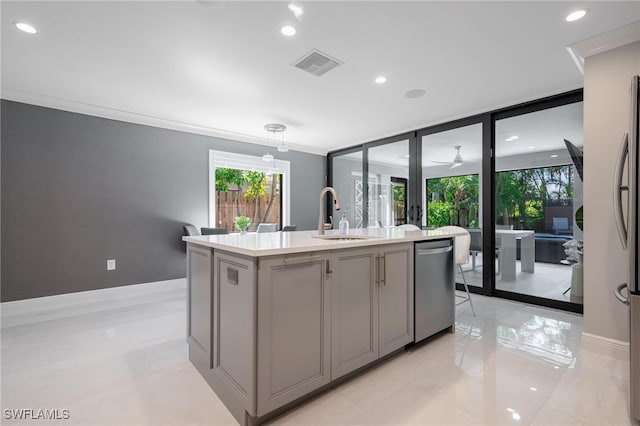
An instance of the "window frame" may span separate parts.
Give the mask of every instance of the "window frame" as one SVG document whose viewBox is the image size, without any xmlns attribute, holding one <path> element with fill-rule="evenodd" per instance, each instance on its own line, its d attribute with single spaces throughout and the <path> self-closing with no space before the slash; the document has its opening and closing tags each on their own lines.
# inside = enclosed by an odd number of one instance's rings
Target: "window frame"
<svg viewBox="0 0 640 426">
<path fill-rule="evenodd" d="M 269 172 L 281 174 L 281 200 L 282 204 L 281 213 L 281 227 L 290 224 L 290 161 L 274 159 L 273 161 L 266 162 L 259 156 L 240 154 L 225 151 L 209 150 L 209 165 L 208 188 L 209 203 L 208 222 L 210 227 L 216 227 L 216 202 L 215 179 L 215 172 L 216 168 L 221 167 L 244 170 L 249 170 L 269 173 Z"/>
</svg>

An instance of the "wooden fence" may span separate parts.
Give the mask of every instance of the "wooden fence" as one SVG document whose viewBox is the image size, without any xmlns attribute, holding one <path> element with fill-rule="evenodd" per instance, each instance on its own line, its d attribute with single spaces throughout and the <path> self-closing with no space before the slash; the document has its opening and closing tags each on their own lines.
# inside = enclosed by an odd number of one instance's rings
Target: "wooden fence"
<svg viewBox="0 0 640 426">
<path fill-rule="evenodd" d="M 231 232 L 238 231 L 235 227 L 235 217 L 240 216 L 248 216 L 251 220 L 251 224 L 247 230 L 254 231 L 257 227 L 259 223 L 276 223 L 278 230 L 281 229 L 281 199 L 279 190 L 273 195 L 269 194 L 253 197 L 245 197 L 243 189 L 239 190 L 219 191 L 216 194 L 216 227 L 226 228 Z"/>
</svg>

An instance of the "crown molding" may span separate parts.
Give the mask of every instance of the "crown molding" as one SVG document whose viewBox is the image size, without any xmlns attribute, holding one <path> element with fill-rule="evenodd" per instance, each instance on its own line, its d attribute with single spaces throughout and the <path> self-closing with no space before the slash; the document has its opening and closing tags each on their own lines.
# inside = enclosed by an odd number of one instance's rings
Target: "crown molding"
<svg viewBox="0 0 640 426">
<path fill-rule="evenodd" d="M 575 63 L 582 72 L 581 66 L 583 67 L 585 58 L 639 41 L 640 41 L 640 21 L 635 21 L 629 24 L 584 40 L 571 44 L 567 48 Z"/>
<path fill-rule="evenodd" d="M 264 137 L 258 137 L 251 135 L 179 121 L 111 108 L 28 92 L 2 87 L 1 99 L 44 107 L 108 119 L 189 133 L 266 146 L 275 147 Z M 287 142 L 289 150 L 324 156 L 328 153 L 327 149 L 306 146 Z"/>
</svg>

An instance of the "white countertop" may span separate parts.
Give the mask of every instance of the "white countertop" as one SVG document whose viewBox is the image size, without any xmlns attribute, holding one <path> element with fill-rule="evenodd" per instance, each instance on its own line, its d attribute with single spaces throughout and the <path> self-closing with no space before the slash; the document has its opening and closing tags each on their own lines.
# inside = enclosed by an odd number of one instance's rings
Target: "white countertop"
<svg viewBox="0 0 640 426">
<path fill-rule="evenodd" d="M 368 228 L 351 230 L 348 235 L 365 235 L 371 238 L 356 240 L 326 240 L 312 237 L 318 234 L 317 230 L 311 231 L 257 233 L 247 233 L 242 235 L 238 233 L 222 235 L 196 236 L 183 237 L 184 241 L 195 244 L 224 250 L 253 257 L 342 249 L 377 245 L 430 240 L 453 236 L 453 234 L 435 230 L 415 231 L 407 231 L 396 228 Z M 325 235 L 338 235 L 338 230 L 328 230 Z"/>
</svg>

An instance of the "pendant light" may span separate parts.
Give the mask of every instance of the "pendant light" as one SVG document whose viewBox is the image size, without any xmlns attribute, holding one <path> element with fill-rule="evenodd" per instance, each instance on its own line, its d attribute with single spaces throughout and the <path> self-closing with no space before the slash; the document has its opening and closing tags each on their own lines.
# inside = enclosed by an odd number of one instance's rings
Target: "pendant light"
<svg viewBox="0 0 640 426">
<path fill-rule="evenodd" d="M 270 132 L 275 145 L 276 143 L 276 133 L 280 133 L 280 144 L 277 145 L 278 152 L 288 152 L 288 148 L 284 142 L 284 131 L 286 130 L 286 126 L 282 124 L 275 123 L 265 124 L 264 128 L 269 134 Z"/>
</svg>

